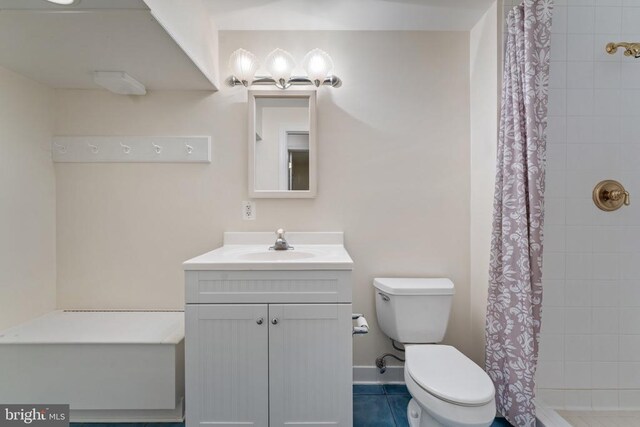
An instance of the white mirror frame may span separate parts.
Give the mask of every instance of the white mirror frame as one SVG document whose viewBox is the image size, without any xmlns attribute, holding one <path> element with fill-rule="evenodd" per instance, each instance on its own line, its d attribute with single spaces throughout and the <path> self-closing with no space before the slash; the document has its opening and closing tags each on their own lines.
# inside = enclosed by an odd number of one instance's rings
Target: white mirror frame
<svg viewBox="0 0 640 427">
<path fill-rule="evenodd" d="M 316 90 L 290 90 L 286 91 L 280 90 L 249 90 L 248 95 L 248 188 L 249 197 L 254 198 L 315 198 L 317 194 L 317 157 L 316 94 Z M 255 122 L 256 110 L 256 98 L 309 98 L 309 191 L 293 190 L 255 190 L 255 164 L 256 126 Z"/>
</svg>

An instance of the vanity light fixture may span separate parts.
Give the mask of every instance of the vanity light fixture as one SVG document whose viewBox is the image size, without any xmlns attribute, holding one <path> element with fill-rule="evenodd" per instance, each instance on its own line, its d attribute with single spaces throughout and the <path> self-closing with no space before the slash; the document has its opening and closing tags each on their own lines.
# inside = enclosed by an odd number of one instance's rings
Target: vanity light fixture
<svg viewBox="0 0 640 427">
<path fill-rule="evenodd" d="M 230 56 L 229 66 L 234 76 L 239 80 L 241 84 L 247 87 L 252 84 L 256 72 L 259 67 L 259 62 L 254 54 L 244 49 L 238 49 Z"/>
<path fill-rule="evenodd" d="M 290 86 L 289 81 L 291 77 L 293 70 L 296 66 L 293 56 L 287 51 L 278 48 L 274 50 L 267 56 L 265 65 L 267 70 L 275 81 L 277 86 L 284 89 Z"/>
<path fill-rule="evenodd" d="M 316 48 L 307 53 L 302 62 L 302 68 L 306 71 L 307 76 L 291 76 L 296 66 L 295 60 L 290 53 L 282 49 L 277 48 L 268 55 L 265 61 L 265 67 L 271 76 L 254 76 L 259 67 L 259 63 L 255 55 L 244 49 L 239 49 L 232 53 L 229 64 L 232 75 L 227 82 L 232 86 L 242 85 L 246 87 L 253 85 L 274 85 L 281 89 L 286 89 L 294 85 L 313 85 L 317 87 L 324 85 L 339 88 L 342 83 L 341 79 L 331 73 L 334 66 L 332 59 L 325 51 Z"/>
<path fill-rule="evenodd" d="M 323 50 L 316 48 L 306 54 L 303 60 L 303 66 L 310 80 L 311 80 L 317 88 L 331 72 L 333 69 L 333 62 L 330 56 Z"/>
</svg>

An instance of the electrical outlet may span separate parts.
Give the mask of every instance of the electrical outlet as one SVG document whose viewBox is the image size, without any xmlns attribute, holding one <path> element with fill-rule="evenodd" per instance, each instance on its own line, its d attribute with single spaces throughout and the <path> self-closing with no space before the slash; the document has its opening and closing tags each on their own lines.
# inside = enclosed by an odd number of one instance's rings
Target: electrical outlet
<svg viewBox="0 0 640 427">
<path fill-rule="evenodd" d="M 256 218 L 256 209 L 255 202 L 251 201 L 243 201 L 242 204 L 242 216 L 243 220 L 255 220 Z"/>
</svg>

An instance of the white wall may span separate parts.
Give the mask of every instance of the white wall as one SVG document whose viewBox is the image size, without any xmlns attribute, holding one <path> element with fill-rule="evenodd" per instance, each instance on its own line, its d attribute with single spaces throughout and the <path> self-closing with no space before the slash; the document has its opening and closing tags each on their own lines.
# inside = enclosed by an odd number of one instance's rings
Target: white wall
<svg viewBox="0 0 640 427">
<path fill-rule="evenodd" d="M 637 41 L 640 4 L 636 1 L 593 2 L 567 6 L 565 1 L 556 8 L 553 24 L 549 111 L 544 276 L 544 298 L 540 362 L 537 379 L 541 398 L 557 407 L 611 409 L 640 409 L 640 202 L 640 144 L 637 127 L 640 116 L 640 60 L 624 57 L 620 50 L 614 57 L 605 52 L 605 44 L 611 41 Z M 632 204 L 616 212 L 606 213 L 596 208 L 591 199 L 593 187 L 602 179 L 618 179 L 630 191 Z"/>
<path fill-rule="evenodd" d="M 0 159 L 0 330 L 54 309 L 56 301 L 55 290 L 56 269 L 55 244 L 55 180 L 49 145 L 53 126 L 52 111 L 53 91 L 41 85 L 0 67 Z"/>
<path fill-rule="evenodd" d="M 144 0 L 145 4 L 149 7 L 153 16 L 193 62 L 203 74 L 211 83 L 214 89 L 219 89 L 221 79 L 218 52 L 218 33 L 215 23 L 210 18 L 203 0 L 184 0 L 177 2 L 170 0 Z"/>
<path fill-rule="evenodd" d="M 329 52 L 344 83 L 340 89 L 320 88 L 318 95 L 319 194 L 315 200 L 257 200 L 257 221 L 241 221 L 241 201 L 247 199 L 247 89 L 222 87 L 216 94 L 197 92 L 153 92 L 138 98 L 117 96 L 101 91 L 60 91 L 56 93 L 57 135 L 124 135 L 211 134 L 213 138 L 213 163 L 204 165 L 154 164 L 56 164 L 58 195 L 58 302 L 60 307 L 87 308 L 181 308 L 184 302 L 181 262 L 220 245 L 224 230 L 274 230 L 281 226 L 289 230 L 345 230 L 347 248 L 354 259 L 354 311 L 366 313 L 372 327 L 371 335 L 355 340 L 355 365 L 373 365 L 375 357 L 391 347 L 376 325 L 372 279 L 377 276 L 448 276 L 456 283 L 456 295 L 447 341 L 471 354 L 469 283 L 469 131 L 469 33 L 463 32 L 220 32 L 220 61 L 224 64 L 232 51 L 242 46 L 263 59 L 274 47 L 285 48 L 300 60 L 310 48 L 318 47 Z"/>
<path fill-rule="evenodd" d="M 470 196 L 471 213 L 470 218 L 470 279 L 471 328 L 473 347 L 474 351 L 471 355 L 477 363 L 484 367 L 485 322 L 487 299 L 490 244 L 491 238 L 497 140 L 500 102 L 499 83 L 500 78 L 499 53 L 501 47 L 499 39 L 499 16 L 502 10 L 495 1 L 470 32 L 470 113 L 471 128 L 470 151 L 471 155 L 470 170 L 471 187 Z"/>
</svg>

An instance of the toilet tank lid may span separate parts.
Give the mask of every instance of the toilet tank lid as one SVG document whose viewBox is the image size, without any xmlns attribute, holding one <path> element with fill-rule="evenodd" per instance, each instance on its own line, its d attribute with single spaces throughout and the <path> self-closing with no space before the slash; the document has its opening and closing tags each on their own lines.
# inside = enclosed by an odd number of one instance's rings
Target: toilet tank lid
<svg viewBox="0 0 640 427">
<path fill-rule="evenodd" d="M 374 278 L 374 287 L 383 292 L 392 295 L 454 295 L 454 284 L 450 279 L 446 278 Z"/>
</svg>

